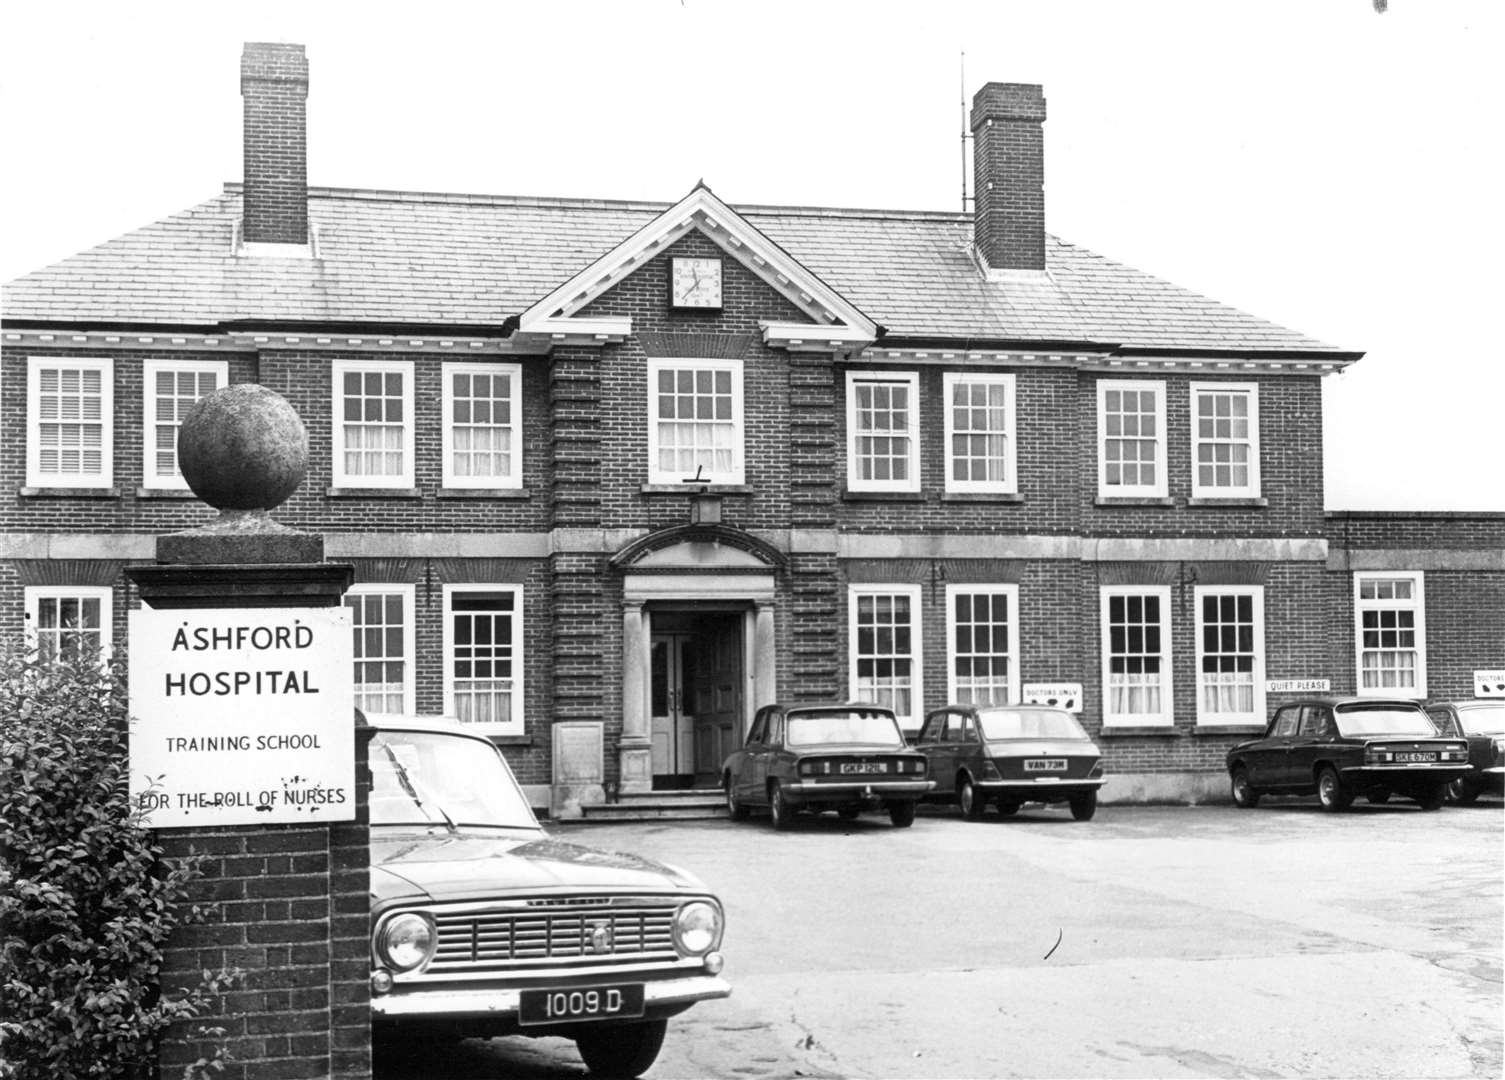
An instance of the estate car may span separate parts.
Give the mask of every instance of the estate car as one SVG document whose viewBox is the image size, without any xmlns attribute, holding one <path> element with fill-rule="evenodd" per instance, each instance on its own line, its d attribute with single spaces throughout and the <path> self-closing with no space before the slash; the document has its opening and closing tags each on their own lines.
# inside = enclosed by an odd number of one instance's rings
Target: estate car
<svg viewBox="0 0 1505 1080">
<path fill-rule="evenodd" d="M 979 820 L 991 802 L 1003 816 L 1014 814 L 1025 803 L 1067 803 L 1075 820 L 1090 820 L 1095 814 L 1099 790 L 1105 782 L 1099 750 L 1069 711 L 1042 705 L 1015 705 L 999 706 L 949 705 L 928 714 L 915 747 L 926 755 L 935 784 L 931 800 L 955 800 L 966 818 Z"/>
<path fill-rule="evenodd" d="M 1449 783 L 1448 796 L 1455 802 L 1465 804 L 1475 801 L 1482 793 L 1505 794 L 1505 699 L 1467 699 L 1455 701 L 1442 701 L 1427 703 L 1426 710 L 1441 734 L 1465 739 L 1469 748 L 1469 772 Z"/>
<path fill-rule="evenodd" d="M 799 811 L 833 810 L 852 819 L 864 810 L 886 810 L 894 827 L 909 827 L 914 821 L 917 803 L 930 789 L 926 758 L 909 747 L 893 711 L 879 704 L 857 703 L 763 706 L 756 715 L 744 745 L 727 758 L 721 770 L 728 812 L 733 819 L 745 819 L 753 806 L 767 806 L 775 829 L 787 829 Z"/>
<path fill-rule="evenodd" d="M 631 855 L 606 852 L 554 839 L 541 827 L 500 752 L 490 741 L 441 722 L 372 718 L 368 757 L 373 781 L 370 803 L 373 1037 L 380 1046 L 407 1038 L 455 1038 L 512 1034 L 570 1036 L 592 1073 L 634 1077 L 652 1065 L 664 1038 L 668 1018 L 700 1001 L 728 996 L 730 988 L 721 977 L 724 915 L 720 901 L 688 872 Z"/>
<path fill-rule="evenodd" d="M 1426 811 L 1442 806 L 1447 785 L 1468 772 L 1468 745 L 1461 739 L 1441 737 L 1419 702 L 1406 699 L 1320 696 L 1293 701 L 1278 707 L 1263 738 L 1238 743 L 1225 756 L 1235 804 L 1252 809 L 1264 794 L 1295 795 L 1317 794 L 1324 810 L 1344 810 L 1362 793 L 1371 803 L 1383 803 L 1394 793 L 1413 799 Z"/>
</svg>

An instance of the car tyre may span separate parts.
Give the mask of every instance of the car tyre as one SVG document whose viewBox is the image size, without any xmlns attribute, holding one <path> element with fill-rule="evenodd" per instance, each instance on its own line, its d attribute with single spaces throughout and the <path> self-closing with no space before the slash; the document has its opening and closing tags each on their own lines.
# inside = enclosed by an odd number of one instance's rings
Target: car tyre
<svg viewBox="0 0 1505 1080">
<path fill-rule="evenodd" d="M 1447 789 L 1447 784 L 1437 784 L 1433 788 L 1421 791 L 1415 796 L 1415 800 L 1423 811 L 1434 811 L 1440 809 L 1446 799 Z"/>
<path fill-rule="evenodd" d="M 897 828 L 906 828 L 912 825 L 916 816 L 916 802 L 907 800 L 889 801 L 887 808 L 893 826 Z"/>
<path fill-rule="evenodd" d="M 1458 804 L 1470 804 L 1476 801 L 1481 793 L 1480 789 L 1472 784 L 1467 778 L 1461 777 L 1450 782 L 1446 789 L 1448 801 Z"/>
<path fill-rule="evenodd" d="M 639 1076 L 650 1068 L 660 1051 L 667 1029 L 667 1019 L 630 1024 L 604 1025 L 581 1032 L 575 1038 L 578 1052 L 593 1076 L 631 1079 Z"/>
<path fill-rule="evenodd" d="M 1002 801 L 1000 801 L 996 804 L 998 813 L 1002 816 L 1007 817 L 1012 816 L 1019 811 L 1022 804 Z"/>
<path fill-rule="evenodd" d="M 1069 802 L 1070 810 L 1074 819 L 1078 821 L 1090 821 L 1094 816 L 1097 808 L 1098 794 L 1095 790 L 1073 797 Z"/>
<path fill-rule="evenodd" d="M 749 815 L 749 809 L 737 798 L 731 774 L 727 773 L 724 777 L 725 797 L 726 806 L 729 818 L 736 821 L 745 820 Z"/>
<path fill-rule="evenodd" d="M 970 778 L 963 776 L 958 784 L 957 793 L 958 803 L 962 813 L 966 819 L 975 821 L 983 818 L 987 805 L 987 799 L 979 797 L 975 786 Z"/>
<path fill-rule="evenodd" d="M 1249 783 L 1247 771 L 1244 767 L 1240 766 L 1234 769 L 1231 775 L 1231 790 L 1234 803 L 1239 808 L 1251 809 L 1257 807 L 1262 794 Z"/>
<path fill-rule="evenodd" d="M 786 830 L 792 827 L 794 812 L 790 806 L 781 785 L 776 781 L 769 784 L 769 807 L 773 827 L 777 830 Z"/>
<path fill-rule="evenodd" d="M 1352 793 L 1345 791 L 1336 770 L 1330 766 L 1324 766 L 1319 773 L 1317 779 L 1317 788 L 1320 805 L 1327 812 L 1339 812 L 1345 810 L 1350 806 L 1353 798 Z"/>
</svg>

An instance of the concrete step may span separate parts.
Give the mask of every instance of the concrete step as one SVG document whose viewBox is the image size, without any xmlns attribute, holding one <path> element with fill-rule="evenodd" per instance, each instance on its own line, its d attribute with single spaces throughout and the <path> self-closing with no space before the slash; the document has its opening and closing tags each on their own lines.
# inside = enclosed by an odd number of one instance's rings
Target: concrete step
<svg viewBox="0 0 1505 1080">
<path fill-rule="evenodd" d="M 718 791 L 661 791 L 620 796 L 617 801 L 598 805 L 582 806 L 582 820 L 588 822 L 627 821 L 662 819 L 698 819 L 719 817 L 725 814 L 724 796 Z"/>
</svg>

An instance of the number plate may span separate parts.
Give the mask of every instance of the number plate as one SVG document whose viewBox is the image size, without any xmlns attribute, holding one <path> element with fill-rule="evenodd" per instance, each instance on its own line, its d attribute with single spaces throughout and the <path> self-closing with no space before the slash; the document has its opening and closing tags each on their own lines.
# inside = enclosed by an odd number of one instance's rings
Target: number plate
<svg viewBox="0 0 1505 1080">
<path fill-rule="evenodd" d="M 1437 756 L 1435 752 L 1397 752 L 1395 755 L 1395 761 L 1405 763 L 1430 763 L 1437 761 Z"/>
<path fill-rule="evenodd" d="M 644 1013 L 644 988 L 642 984 L 625 984 L 613 986 L 579 989 L 521 990 L 518 1023 L 525 1026 L 596 1020 L 641 1017 Z"/>
<path fill-rule="evenodd" d="M 1024 768 L 1026 772 L 1061 772 L 1067 770 L 1068 764 L 1065 759 L 1025 759 Z"/>
<path fill-rule="evenodd" d="M 886 762 L 847 762 L 839 764 L 839 772 L 843 774 L 882 774 L 887 772 Z"/>
</svg>

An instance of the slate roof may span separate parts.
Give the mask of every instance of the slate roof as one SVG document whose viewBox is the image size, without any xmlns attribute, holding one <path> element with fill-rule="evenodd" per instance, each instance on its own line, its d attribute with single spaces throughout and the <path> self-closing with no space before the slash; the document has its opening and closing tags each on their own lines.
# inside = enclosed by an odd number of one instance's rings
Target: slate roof
<svg viewBox="0 0 1505 1080">
<path fill-rule="evenodd" d="M 403 325 L 476 332 L 500 326 L 666 209 L 669 204 L 310 189 L 309 216 L 318 236 L 319 260 L 235 256 L 233 244 L 241 210 L 240 185 L 231 185 L 207 202 L 5 284 L 0 310 L 7 324 L 47 322 L 216 328 L 240 322 Z M 746 220 L 898 339 L 909 341 L 1034 342 L 1096 342 L 1136 349 L 1352 354 L 1047 236 L 1047 273 L 987 280 L 970 255 L 971 218 L 961 214 L 736 206 Z"/>
</svg>

